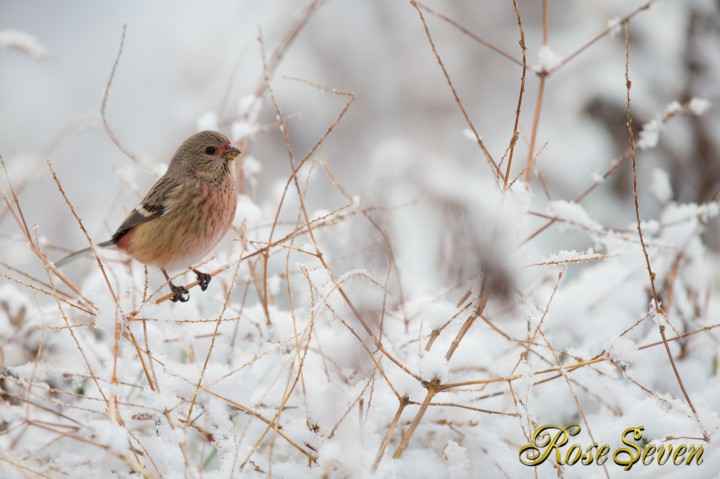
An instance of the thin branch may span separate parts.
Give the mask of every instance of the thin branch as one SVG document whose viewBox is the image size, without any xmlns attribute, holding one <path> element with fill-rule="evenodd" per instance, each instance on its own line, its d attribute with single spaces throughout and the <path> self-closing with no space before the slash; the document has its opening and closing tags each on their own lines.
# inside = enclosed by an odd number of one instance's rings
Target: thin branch
<svg viewBox="0 0 720 479">
<path fill-rule="evenodd" d="M 142 161 L 138 157 L 122 144 L 111 128 L 106 117 L 106 110 L 109 94 L 119 61 L 122 54 L 126 36 L 127 24 L 124 23 L 122 31 L 120 43 L 117 54 L 112 67 L 110 75 L 103 93 L 100 112 L 103 127 L 113 143 L 127 156 L 134 162 L 148 171 L 154 173 L 154 170 L 147 165 Z"/>
<path fill-rule="evenodd" d="M 655 274 L 652 270 L 648 253 L 644 239 L 643 234 L 639 210 L 639 205 L 637 179 L 637 172 L 634 134 L 632 130 L 632 119 L 630 101 L 631 82 L 629 76 L 629 22 L 624 20 L 626 56 L 625 66 L 626 98 L 627 105 L 626 116 L 627 120 L 626 123 L 630 147 L 630 156 L 632 167 L 633 193 L 634 207 L 636 222 L 636 226 L 648 273 L 652 292 L 652 297 L 656 311 L 662 312 L 658 299 L 655 284 Z"/>
<path fill-rule="evenodd" d="M 512 137 L 510 141 L 510 147 L 504 181 L 504 189 L 508 189 L 508 180 L 510 176 L 513 157 L 516 145 L 519 138 L 519 124 L 521 109 L 525 88 L 526 73 L 528 68 L 526 55 L 527 51 L 523 26 L 522 23 L 522 18 L 519 11 L 517 0 L 513 0 L 514 9 L 516 14 L 520 36 L 519 44 L 522 52 L 522 72 L 520 88 L 517 105 Z"/>
<path fill-rule="evenodd" d="M 428 13 L 446 22 L 461 32 L 475 41 L 509 60 L 517 65 L 534 71 L 533 67 L 527 67 L 524 62 L 517 59 L 507 52 L 480 37 L 455 20 L 450 18 L 444 14 L 440 13 L 423 3 L 418 1 L 418 6 Z"/>
<path fill-rule="evenodd" d="M 441 57 L 438 52 L 427 23 L 417 0 L 411 0 L 411 3 L 418 13 L 424 28 L 425 33 L 429 43 L 451 91 L 456 103 L 460 109 L 467 124 L 473 133 L 475 139 L 482 151 L 495 176 L 500 179 L 504 180 L 504 177 L 497 164 L 486 147 L 484 142 L 478 133 L 463 104 L 459 97 L 454 85 Z"/>
</svg>

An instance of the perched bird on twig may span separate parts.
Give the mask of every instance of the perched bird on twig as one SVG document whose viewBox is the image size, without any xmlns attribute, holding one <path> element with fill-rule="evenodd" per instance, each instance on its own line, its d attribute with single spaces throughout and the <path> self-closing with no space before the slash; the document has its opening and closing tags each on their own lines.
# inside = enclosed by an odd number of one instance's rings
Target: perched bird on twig
<svg viewBox="0 0 720 479">
<path fill-rule="evenodd" d="M 128 216 L 109 240 L 97 245 L 101 247 L 116 248 L 142 263 L 159 267 L 166 279 L 173 294 L 171 300 L 185 302 L 190 298 L 187 288 L 173 284 L 166 271 L 190 267 L 210 252 L 228 231 L 233 221 L 237 204 L 237 193 L 234 160 L 241 153 L 224 134 L 213 131 L 202 131 L 187 138 L 175 153 L 166 172 L 155 184 L 142 201 Z M 59 267 L 89 252 L 92 248 L 85 248 L 54 263 Z M 203 291 L 207 288 L 212 276 L 192 268 Z"/>
</svg>

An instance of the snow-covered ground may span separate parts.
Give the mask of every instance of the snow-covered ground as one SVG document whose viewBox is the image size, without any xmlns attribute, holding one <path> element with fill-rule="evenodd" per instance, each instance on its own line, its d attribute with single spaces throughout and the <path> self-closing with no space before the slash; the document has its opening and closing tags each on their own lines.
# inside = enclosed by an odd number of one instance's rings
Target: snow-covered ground
<svg viewBox="0 0 720 479">
<path fill-rule="evenodd" d="M 720 416 L 718 251 L 720 174 L 720 7 L 712 0 L 643 2 L 622 0 L 519 2 L 526 58 L 513 2 L 311 1 L 102 3 L 72 2 L 7 2 L 0 7 L 0 150 L 3 161 L 0 266 L 0 477 L 161 477 L 165 478 L 314 477 L 700 477 L 718 477 Z M 50 262 L 89 244 L 104 241 L 159 176 L 183 138 L 205 127 L 225 131 L 245 152 L 236 226 L 200 270 L 217 272 L 206 293 L 192 287 L 188 303 L 155 302 L 169 292 L 160 273 L 107 250 L 55 272 Z M 578 433 L 537 467 L 526 447 L 551 438 L 535 432 L 548 425 Z M 703 447 L 702 464 L 660 465 L 647 448 Z M 568 465 L 574 443 L 586 454 Z M 602 445 L 610 451 L 604 466 L 596 463 Z M 628 87 L 634 144 L 628 139 Z M 191 283 L 194 275 L 180 271 L 176 283 Z"/>
</svg>

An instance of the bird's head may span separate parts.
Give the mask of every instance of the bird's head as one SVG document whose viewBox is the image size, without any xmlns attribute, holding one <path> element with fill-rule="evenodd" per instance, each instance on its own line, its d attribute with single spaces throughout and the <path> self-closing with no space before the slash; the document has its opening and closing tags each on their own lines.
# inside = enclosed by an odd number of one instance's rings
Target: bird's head
<svg viewBox="0 0 720 479">
<path fill-rule="evenodd" d="M 230 140 L 221 132 L 206 130 L 193 135 L 183 142 L 175 154 L 171 163 L 171 167 L 179 168 L 196 175 L 208 178 L 216 177 L 229 171 L 234 159 L 241 153 L 239 149 L 231 144 Z"/>
</svg>

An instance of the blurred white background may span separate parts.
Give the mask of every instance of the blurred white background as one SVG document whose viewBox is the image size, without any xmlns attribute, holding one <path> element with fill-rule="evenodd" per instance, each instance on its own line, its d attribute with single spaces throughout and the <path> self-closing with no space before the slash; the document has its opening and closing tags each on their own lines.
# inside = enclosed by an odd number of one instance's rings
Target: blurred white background
<svg viewBox="0 0 720 479">
<path fill-rule="evenodd" d="M 93 128 L 68 138 L 49 155 L 81 216 L 97 240 L 109 233 L 155 178 L 135 165 L 113 145 L 98 124 L 100 102 L 117 50 L 123 24 L 128 24 L 126 44 L 108 101 L 107 118 L 115 133 L 131 151 L 146 156 L 149 163 L 167 162 L 181 140 L 197 129 L 200 117 L 214 111 L 223 119 L 234 116 L 240 99 L 253 93 L 262 73 L 257 36 L 261 28 L 270 52 L 305 6 L 293 1 L 239 2 L 217 0 L 204 3 L 182 2 L 87 4 L 80 2 L 4 2 L 0 29 L 17 29 L 34 35 L 50 53 L 41 61 L 8 49 L 0 50 L 0 145 L 14 181 L 22 183 L 26 174 L 36 177 L 20 195 L 30 223 L 40 225 L 40 234 L 52 242 L 70 247 L 82 240 L 51 182 L 43 158 L 44 148 L 72 123 L 84 121 Z M 291 46 L 272 83 L 285 113 L 302 117 L 291 122 L 291 137 L 297 152 L 306 152 L 335 117 L 344 100 L 282 78 L 286 74 L 357 94 L 358 100 L 322 149 L 344 185 L 354 194 L 370 195 L 376 172 L 390 166 L 373 160 L 380 147 L 391 139 L 409 145 L 413 155 L 436 155 L 436 160 L 484 174 L 490 173 L 476 144 L 464 138 L 465 123 L 426 40 L 419 17 L 409 2 L 360 2 L 338 0 L 326 2 Z M 621 34 L 603 38 L 548 79 L 536 148 L 549 142 L 538 163 L 554 198 L 574 197 L 628 145 L 624 125 L 624 46 Z M 637 127 L 660 113 L 669 102 L 697 96 L 718 102 L 718 22 L 716 5 L 709 1 L 681 2 L 659 1 L 633 20 L 632 49 L 633 110 Z M 471 119 L 495 158 L 502 156 L 511 137 L 521 72 L 521 68 L 426 12 L 432 34 Z M 673 145 L 663 142 L 640 163 L 666 167 L 682 200 L 708 201 L 717 187 L 718 113 L 714 108 L 703 120 L 680 119 L 672 129 Z M 559 59 L 573 52 L 604 29 L 610 19 L 627 14 L 642 2 L 611 1 L 579 2 L 550 1 L 549 46 Z M 519 60 L 517 23 L 511 2 L 455 2 L 429 4 Z M 257 201 L 272 200 L 268 193 L 277 180 L 286 178 L 289 168 L 281 135 L 276 131 L 258 136 L 251 152 L 263 165 Z M 630 181 L 624 173 L 589 197 L 585 207 L 608 225 L 623 226 L 633 218 L 627 205 Z M 528 72 L 514 172 L 524 166 L 537 93 L 537 76 Z M 542 41 L 542 3 L 521 2 L 529 65 L 536 65 Z M 133 177 L 140 185 L 133 196 L 118 178 L 118 169 Z M 319 209 L 326 202 L 321 184 L 311 199 Z M 274 121 L 272 105 L 265 99 L 262 120 Z M 652 216 L 660 206 L 643 200 L 643 211 Z M 13 234 L 13 225 L 3 216 L 3 235 Z"/>
<path fill-rule="evenodd" d="M 614 22 L 645 3 L 633 0 L 549 0 L 544 65 L 580 52 L 546 78 L 534 152 L 539 152 L 531 184 L 502 195 L 436 61 L 418 13 L 409 1 L 327 0 L 293 41 L 270 82 L 288 122 L 295 158 L 301 159 L 334 121 L 347 100 L 285 77 L 296 77 L 357 95 L 357 100 L 318 151 L 356 204 L 368 209 L 389 236 L 398 269 L 386 277 L 388 247 L 361 214 L 317 230 L 319 241 L 337 276 L 357 269 L 383 286 L 349 275 L 347 289 L 372 325 L 385 321 L 384 343 L 419 377 L 454 382 L 527 374 L 513 383 L 526 396 L 519 402 L 503 382 L 448 392 L 441 400 L 509 413 L 500 415 L 453 407 L 429 408 L 402 462 L 384 459 L 379 475 L 389 477 L 454 474 L 472 478 L 493 462 L 489 478 L 535 473 L 517 462 L 517 450 L 535 424 L 581 422 L 581 411 L 603 441 L 617 440 L 617 430 L 641 422 L 650 437 L 717 435 L 720 388 L 717 377 L 718 233 L 717 206 L 720 176 L 720 8 L 715 0 L 657 1 L 633 17 L 630 26 L 630 68 L 633 129 L 636 134 L 671 104 L 702 97 L 711 107 L 702 115 L 680 113 L 663 127 L 656 147 L 637 150 L 639 201 L 663 307 L 669 303 L 668 336 L 711 328 L 671 345 L 682 376 L 701 413 L 700 423 L 689 412 L 663 348 L 636 348 L 659 340 L 645 263 L 635 232 L 631 166 L 629 160 L 582 201 L 582 206 L 560 203 L 582 193 L 628 148 L 624 34 L 621 28 L 580 49 Z M 29 225 L 36 225 L 50 259 L 87 245 L 48 171 L 48 159 L 94 242 L 105 240 L 161 173 L 182 139 L 217 119 L 222 130 L 241 142 L 262 168 L 253 175 L 252 200 L 258 205 L 250 237 L 264 241 L 291 170 L 282 133 L 275 127 L 245 138 L 234 120 L 263 77 L 258 33 L 261 29 L 269 56 L 308 3 L 289 0 L 241 1 L 80 2 L 72 1 L 3 2 L 0 6 L 0 150 Z M 398 404 L 358 341 L 336 317 L 357 325 L 313 256 L 286 252 L 278 248 L 264 280 L 274 284 L 273 324 L 267 323 L 256 296 L 241 297 L 240 286 L 252 276 L 244 262 L 230 308 L 238 321 L 225 323 L 211 366 L 246 388 L 219 382 L 235 400 L 272 416 L 283 394 L 274 377 L 293 371 L 302 347 L 284 349 L 288 337 L 317 320 L 317 334 L 306 365 L 309 389 L 295 392 L 281 423 L 319 450 L 320 466 L 308 470 L 307 460 L 280 440 L 278 476 L 318 475 L 321 467 L 344 476 L 368 472 Z M 512 136 L 523 68 L 424 10 L 431 35 L 467 113 L 496 161 L 503 157 Z M 214 323 L 185 324 L 177 318 L 214 318 L 223 302 L 219 292 L 231 280 L 227 270 L 204 296 L 195 290 L 187 309 L 148 305 L 152 350 L 166 361 L 160 374 L 166 404 L 178 405 L 171 420 L 183 421 L 189 383 L 195 384 Z M 69 391 L 84 371 L 51 299 L 34 295 L 34 305 L 2 278 L 7 317 L 0 316 L 0 364 L 25 379 L 36 352 L 40 326 L 51 325 L 44 361 L 69 362 L 59 383 Z M 429 5 L 519 61 L 521 57 L 517 20 L 512 1 L 427 1 Z M 99 313 L 79 330 L 99 376 L 109 379 L 113 359 L 111 331 L 117 315 L 93 260 L 70 266 L 68 275 L 100 304 Z M 185 431 L 182 440 L 220 449 L 206 477 L 221 477 L 236 465 L 222 452 L 244 450 L 262 435 L 265 425 L 248 418 L 248 437 L 235 440 L 224 402 L 199 394 L 209 425 L 227 434 L 206 443 Z M 43 268 L 4 205 L 0 214 L 0 262 L 45 279 Z M 539 88 L 538 76 L 528 69 L 511 178 L 520 174 L 528 159 Z M 520 0 L 529 67 L 539 65 L 544 42 L 543 1 Z M 442 355 L 469 314 L 480 299 L 478 274 L 493 278 L 486 314 L 506 335 L 477 320 L 450 362 Z M 127 429 L 136 431 L 176 473 L 195 471 L 179 458 L 178 436 L 132 423 Z M 311 216 L 318 217 L 347 203 L 317 165 L 306 198 Z M 125 44 L 107 101 L 106 119 L 122 143 L 154 168 L 141 169 L 113 144 L 100 123 L 101 100 L 118 50 L 123 25 L 128 25 Z M 572 375 L 575 394 L 562 379 L 532 385 L 530 373 L 560 363 L 597 357 L 608 359 L 596 369 L 580 368 Z M 418 381 L 385 361 L 391 381 L 418 404 L 426 392 Z M 564 259 L 609 254 L 567 267 L 562 284 L 554 267 L 532 266 L 565 249 Z M 97 418 L 98 430 L 110 424 L 102 411 L 86 416 L 84 399 L 98 393 L 85 381 L 87 392 L 72 397 L 69 415 Z M 34 36 L 48 53 L 38 59 L 9 44 L 16 30 Z M 377 382 L 362 425 L 344 419 L 372 379 Z M 112 277 L 131 303 L 144 282 L 138 269 Z M 48 434 L 26 436 L 12 453 L 32 464 Z M 124 338 L 125 381 L 146 384 L 133 349 Z M 272 125 L 277 119 L 268 95 L 263 96 L 258 124 Z M 22 297 L 28 320 L 13 324 L 9 297 Z M 521 241 L 546 222 L 537 213 L 564 219 L 523 246 Z M 410 406 L 390 441 L 392 450 L 418 408 Z M 291 192 L 280 219 L 297 221 L 297 199 Z M 431 331 L 446 325 L 433 351 L 422 349 Z M 273 463 L 272 447 L 253 456 L 263 468 Z M 703 478 L 716 473 L 720 454 L 709 455 Z M 294 308 L 280 285 L 293 273 Z M 90 475 L 108 471 L 109 465 L 82 461 Z M 238 246 L 228 241 L 219 260 L 233 260 Z M 190 462 L 204 464 L 206 450 L 199 445 Z M 46 454 L 57 456 L 67 442 L 58 441 Z M 24 419 L 22 402 L 7 424 Z M 58 470 L 75 470 L 71 454 Z M 343 452 L 348 440 L 359 450 L 358 455 Z M 566 477 L 581 477 L 585 470 L 577 466 Z M 556 476 L 548 463 L 540 477 Z M 533 335 L 542 327 L 549 343 Z M 134 401 L 134 388 L 119 392 Z M 236 328 L 244 342 L 235 349 Z"/>
</svg>

